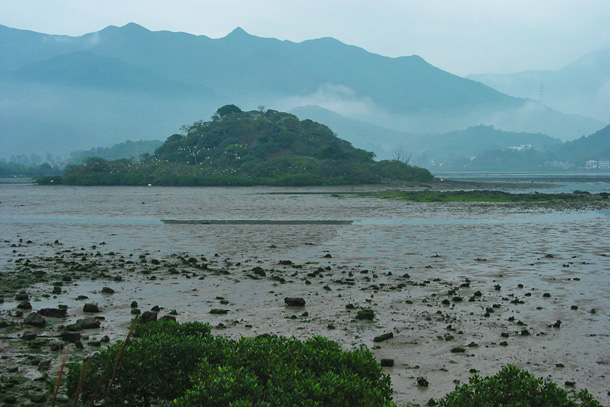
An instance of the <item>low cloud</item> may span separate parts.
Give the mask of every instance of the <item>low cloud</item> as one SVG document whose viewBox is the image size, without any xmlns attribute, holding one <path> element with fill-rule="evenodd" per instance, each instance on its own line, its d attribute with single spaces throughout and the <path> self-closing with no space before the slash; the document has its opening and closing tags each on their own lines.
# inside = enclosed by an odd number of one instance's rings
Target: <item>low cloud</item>
<svg viewBox="0 0 610 407">
<path fill-rule="evenodd" d="M 283 110 L 290 110 L 302 106 L 316 105 L 347 117 L 363 120 L 379 114 L 380 110 L 375 104 L 370 97 L 358 96 L 356 91 L 346 86 L 327 83 L 322 85 L 315 91 L 307 95 L 290 97 L 281 101 Z"/>
</svg>

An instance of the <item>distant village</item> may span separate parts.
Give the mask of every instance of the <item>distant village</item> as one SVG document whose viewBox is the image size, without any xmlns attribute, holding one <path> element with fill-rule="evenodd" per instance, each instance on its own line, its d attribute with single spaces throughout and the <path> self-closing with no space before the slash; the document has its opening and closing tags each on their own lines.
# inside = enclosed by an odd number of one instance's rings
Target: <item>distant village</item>
<svg viewBox="0 0 610 407">
<path fill-rule="evenodd" d="M 575 163 L 568 161 L 551 161 L 546 163 L 546 167 L 566 169 L 565 170 L 573 169 L 598 170 L 610 170 L 610 160 L 586 160 L 584 167 L 577 167 Z"/>
</svg>

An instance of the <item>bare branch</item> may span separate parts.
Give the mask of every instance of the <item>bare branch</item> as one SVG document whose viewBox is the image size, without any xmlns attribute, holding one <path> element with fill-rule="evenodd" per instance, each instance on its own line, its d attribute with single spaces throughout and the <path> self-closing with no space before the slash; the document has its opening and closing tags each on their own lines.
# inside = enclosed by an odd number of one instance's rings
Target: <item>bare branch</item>
<svg viewBox="0 0 610 407">
<path fill-rule="evenodd" d="M 392 151 L 392 157 L 394 161 L 398 161 L 403 163 L 405 164 L 409 164 L 411 160 L 412 154 L 412 153 L 407 150 L 404 146 L 395 146 Z"/>
</svg>

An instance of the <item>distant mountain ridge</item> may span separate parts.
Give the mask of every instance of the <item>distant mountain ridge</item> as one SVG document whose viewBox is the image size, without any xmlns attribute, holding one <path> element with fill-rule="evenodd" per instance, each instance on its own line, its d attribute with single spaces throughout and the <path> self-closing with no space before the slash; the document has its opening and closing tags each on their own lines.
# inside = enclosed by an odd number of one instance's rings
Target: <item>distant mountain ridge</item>
<svg viewBox="0 0 610 407">
<path fill-rule="evenodd" d="M 380 159 L 388 159 L 392 158 L 395 148 L 399 147 L 409 152 L 416 164 L 424 166 L 428 168 L 432 162 L 442 162 L 457 157 L 468 157 L 475 156 L 489 150 L 504 149 L 515 146 L 529 145 L 540 150 L 546 150 L 560 144 L 560 140 L 540 133 L 511 132 L 484 125 L 471 126 L 466 129 L 456 130 L 451 132 L 420 135 L 387 129 L 349 119 L 316 106 L 307 106 L 294 109 L 290 111 L 301 118 L 306 118 L 325 123 L 336 132 L 338 136 L 345 139 L 354 144 L 375 152 Z"/>
<path fill-rule="evenodd" d="M 598 130 L 603 124 L 584 117 L 563 114 L 535 102 L 508 96 L 477 82 L 462 78 L 436 68 L 417 56 L 394 58 L 380 56 L 330 38 L 324 38 L 297 43 L 253 36 L 238 28 L 221 39 L 164 31 L 152 32 L 132 22 L 123 27 L 110 26 L 98 32 L 75 37 L 42 34 L 0 26 L 0 102 L 4 105 L 0 115 L 0 141 L 3 145 L 2 155 L 19 154 L 37 148 L 54 154 L 112 144 L 130 139 L 159 139 L 198 117 L 210 115 L 219 104 L 236 103 L 250 109 L 262 104 L 274 109 L 289 110 L 303 106 L 316 105 L 345 117 L 401 133 L 445 132 L 480 124 L 492 125 L 513 131 L 541 132 L 567 140 Z"/>
<path fill-rule="evenodd" d="M 610 46 L 588 54 L 574 62 L 558 70 L 528 71 L 505 74 L 483 74 L 469 75 L 468 78 L 480 82 L 509 95 L 543 101 L 550 106 L 565 112 L 575 113 L 595 118 L 606 123 L 610 122 Z"/>
</svg>

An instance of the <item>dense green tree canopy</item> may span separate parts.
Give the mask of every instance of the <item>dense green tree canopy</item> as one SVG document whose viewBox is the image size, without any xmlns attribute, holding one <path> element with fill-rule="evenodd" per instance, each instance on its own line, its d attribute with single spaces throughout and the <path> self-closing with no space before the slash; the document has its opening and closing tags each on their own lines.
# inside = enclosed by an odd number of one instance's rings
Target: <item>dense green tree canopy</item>
<svg viewBox="0 0 610 407">
<path fill-rule="evenodd" d="M 262 108 L 245 112 L 235 105 L 227 105 L 218 109 L 209 121 L 198 121 L 189 126 L 182 126 L 183 133 L 170 136 L 152 155 L 143 156 L 140 162 L 125 160 L 108 161 L 100 158 L 90 158 L 82 165 L 68 167 L 61 181 L 68 184 L 140 185 L 144 184 L 167 185 L 309 185 L 375 183 L 390 180 L 421 181 L 433 179 L 428 171 L 397 161 L 374 162 L 374 153 L 353 147 L 350 143 L 337 137 L 327 126 L 308 120 L 300 120 L 292 114 Z"/>
</svg>

